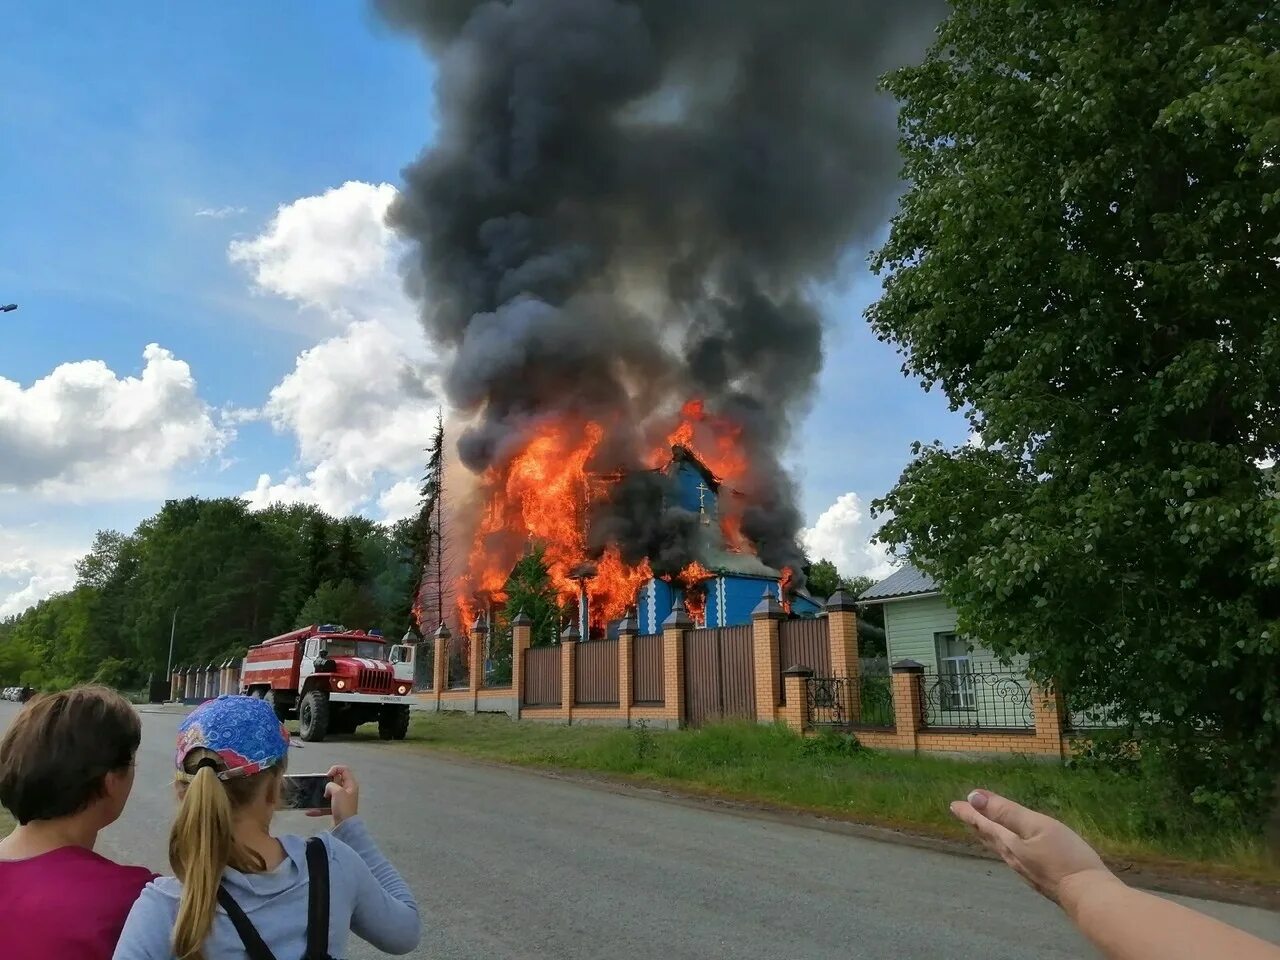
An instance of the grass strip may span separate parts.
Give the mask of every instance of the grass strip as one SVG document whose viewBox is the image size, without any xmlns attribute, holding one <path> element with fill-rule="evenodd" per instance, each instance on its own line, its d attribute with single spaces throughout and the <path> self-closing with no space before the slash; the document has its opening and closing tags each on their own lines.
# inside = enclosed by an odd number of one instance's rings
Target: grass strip
<svg viewBox="0 0 1280 960">
<path fill-rule="evenodd" d="M 407 742 L 478 758 L 521 765 L 600 773 L 639 782 L 689 788 L 695 792 L 811 812 L 949 838 L 966 836 L 947 811 L 949 802 L 982 785 L 1063 820 L 1092 842 L 1105 856 L 1211 875 L 1271 883 L 1280 882 L 1280 868 L 1269 860 L 1262 838 L 1239 823 L 1214 818 L 1164 785 L 1100 769 L 1076 770 L 1032 759 L 966 760 L 862 750 L 851 736 L 799 737 L 784 728 L 744 724 L 727 724 L 676 732 L 512 722 L 503 716 L 416 713 Z"/>
</svg>

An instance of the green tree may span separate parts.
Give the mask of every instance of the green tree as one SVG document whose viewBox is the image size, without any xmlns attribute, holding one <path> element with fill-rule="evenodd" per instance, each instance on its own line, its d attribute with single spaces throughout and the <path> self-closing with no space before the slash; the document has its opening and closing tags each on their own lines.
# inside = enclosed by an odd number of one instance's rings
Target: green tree
<svg viewBox="0 0 1280 960">
<path fill-rule="evenodd" d="M 810 565 L 806 571 L 806 588 L 811 595 L 820 601 L 824 602 L 841 587 L 842 581 L 835 564 L 830 560 L 823 558 Z"/>
<path fill-rule="evenodd" d="M 300 610 L 297 623 L 299 627 L 311 624 L 335 623 L 344 625 L 352 629 L 367 629 L 378 626 L 376 606 L 368 591 L 351 580 L 343 580 L 339 582 L 326 581 L 321 584 Z"/>
<path fill-rule="evenodd" d="M 410 549 L 410 562 L 416 574 L 409 589 L 406 606 L 410 609 L 414 628 L 422 635 L 429 635 L 447 619 L 452 593 L 447 574 L 449 544 L 446 532 L 444 512 L 445 500 L 444 471 L 445 436 L 442 413 L 438 413 L 436 427 L 427 450 L 427 461 L 420 491 L 421 498 L 418 511 L 403 531 Z"/>
<path fill-rule="evenodd" d="M 1082 702 L 1119 705 L 1133 721 L 1156 715 L 1199 799 L 1238 796 L 1257 811 L 1280 762 L 1280 497 L 1257 463 L 1280 452 L 1280 9 L 1259 0 L 1135 0 L 1124 5 L 957 0 L 925 62 L 890 74 L 884 86 L 900 99 L 906 193 L 873 268 L 888 273 L 882 298 L 868 312 L 876 333 L 901 345 L 907 372 L 940 387 L 980 432 L 986 447 L 924 446 L 878 509 L 893 511 L 880 536 L 942 582 L 963 630 L 1004 655 L 1026 653 L 1038 678 L 1059 680 Z M 1219 746 L 1205 764 L 1204 732 Z"/>
<path fill-rule="evenodd" d="M 333 578 L 337 580 L 348 580 L 354 583 L 364 583 L 368 577 L 368 569 L 363 552 L 364 542 L 370 531 L 359 529 L 365 525 L 371 526 L 367 521 L 362 525 L 359 518 L 349 518 L 341 522 L 333 553 Z"/>
<path fill-rule="evenodd" d="M 522 610 L 532 620 L 531 641 L 533 646 L 549 646 L 556 642 L 564 615 L 559 598 L 550 579 L 542 548 L 537 548 L 525 555 L 515 566 L 505 586 L 507 598 L 500 617 L 508 625 Z"/>
</svg>

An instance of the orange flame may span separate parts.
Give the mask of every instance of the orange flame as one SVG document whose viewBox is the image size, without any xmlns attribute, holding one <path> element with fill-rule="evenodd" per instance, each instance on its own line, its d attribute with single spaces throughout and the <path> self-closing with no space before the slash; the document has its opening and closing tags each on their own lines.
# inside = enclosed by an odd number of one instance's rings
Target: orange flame
<svg viewBox="0 0 1280 960">
<path fill-rule="evenodd" d="M 786 614 L 790 614 L 792 609 L 792 597 L 794 581 L 794 571 L 789 567 L 782 567 L 780 582 L 781 605 Z"/>
<path fill-rule="evenodd" d="M 645 582 L 654 576 L 648 560 L 626 564 L 617 545 L 610 545 L 593 562 L 587 553 L 587 508 L 619 478 L 593 469 L 593 459 L 607 431 L 604 423 L 566 418 L 541 422 L 510 461 L 490 467 L 479 479 L 484 499 L 464 573 L 455 585 L 460 627 L 465 632 L 477 612 L 476 595 L 487 594 L 494 604 L 505 603 L 505 584 L 514 565 L 534 542 L 542 547 L 551 582 L 562 603 L 577 604 L 581 579 L 585 580 L 591 629 L 600 630 L 624 615 Z M 670 445 L 686 446 L 722 483 L 745 477 L 749 463 L 740 445 L 741 428 L 728 419 L 708 412 L 700 400 L 691 400 L 681 409 L 679 421 L 667 437 L 669 446 L 652 452 L 648 461 L 655 469 L 664 466 L 671 458 Z M 700 585 L 715 574 L 694 562 L 674 578 L 685 589 L 685 603 L 696 622 L 705 623 L 705 588 Z M 720 523 L 728 548 L 741 551 L 752 548 L 741 532 L 741 496 L 725 497 Z"/>
<path fill-rule="evenodd" d="M 708 468 L 720 483 L 731 483 L 741 480 L 747 474 L 748 462 L 741 444 L 742 427 L 725 417 L 709 413 L 700 399 L 693 399 L 684 404 L 680 412 L 680 423 L 667 437 L 667 446 L 653 450 L 648 459 L 649 465 L 656 468 L 665 464 L 671 455 L 670 447 L 679 446 L 688 449 Z"/>
<path fill-rule="evenodd" d="M 699 626 L 706 626 L 706 614 L 707 592 L 704 584 L 716 575 L 695 560 L 679 572 L 673 579 L 683 592 L 683 601 L 690 618 Z"/>
</svg>

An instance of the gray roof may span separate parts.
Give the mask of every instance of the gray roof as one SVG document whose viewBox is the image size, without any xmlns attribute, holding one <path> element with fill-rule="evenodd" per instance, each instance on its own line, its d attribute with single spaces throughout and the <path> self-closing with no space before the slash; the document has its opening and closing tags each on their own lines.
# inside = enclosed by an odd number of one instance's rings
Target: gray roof
<svg viewBox="0 0 1280 960">
<path fill-rule="evenodd" d="M 933 578 L 908 563 L 885 579 L 866 590 L 858 598 L 859 602 L 878 601 L 938 592 L 939 588 Z"/>
</svg>

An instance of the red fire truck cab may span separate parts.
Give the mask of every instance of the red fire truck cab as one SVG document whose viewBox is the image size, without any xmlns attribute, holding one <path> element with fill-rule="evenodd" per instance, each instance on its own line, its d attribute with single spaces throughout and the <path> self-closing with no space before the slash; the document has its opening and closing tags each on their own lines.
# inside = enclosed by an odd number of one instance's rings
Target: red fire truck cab
<svg viewBox="0 0 1280 960">
<path fill-rule="evenodd" d="M 244 662 L 241 683 L 242 693 L 266 699 L 283 722 L 296 715 L 302 740 L 321 741 L 328 733 L 349 734 L 365 722 L 377 722 L 381 739 L 404 739 L 408 729 L 410 696 L 413 690 L 412 675 L 404 676 L 391 659 L 398 656 L 377 631 L 350 630 L 338 625 L 314 625 L 269 639 L 250 648 Z"/>
</svg>

